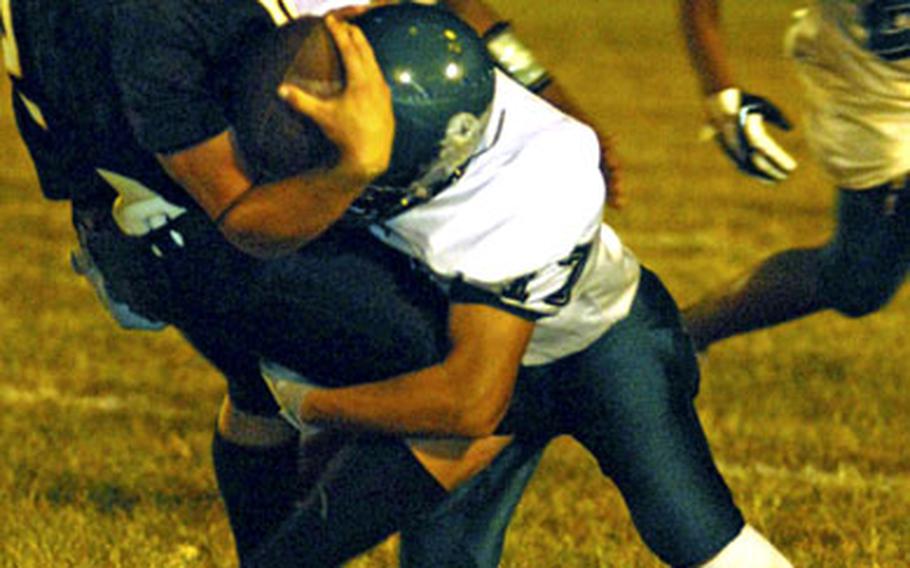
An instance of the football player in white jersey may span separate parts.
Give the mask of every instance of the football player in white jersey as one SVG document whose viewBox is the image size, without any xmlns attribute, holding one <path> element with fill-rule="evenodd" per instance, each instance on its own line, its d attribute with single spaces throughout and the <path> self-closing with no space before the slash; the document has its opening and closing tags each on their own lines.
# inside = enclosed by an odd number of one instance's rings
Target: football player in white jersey
<svg viewBox="0 0 910 568">
<path fill-rule="evenodd" d="M 806 136 L 814 153 L 837 187 L 836 228 L 830 242 L 814 248 L 784 250 L 768 257 L 743 278 L 708 295 L 683 311 L 687 326 L 701 349 L 725 338 L 831 309 L 853 318 L 876 312 L 891 299 L 904 281 L 910 261 L 910 2 L 903 0 L 819 0 L 798 13 L 786 39 L 787 52 L 795 62 L 807 96 Z M 744 90 L 736 83 L 720 37 L 719 0 L 681 0 L 681 20 L 694 66 L 704 91 L 709 120 L 723 149 L 744 172 L 772 183 L 784 180 L 797 165 L 764 128 L 764 122 L 790 127 L 773 104 Z"/>
<path fill-rule="evenodd" d="M 447 490 L 470 502 L 503 500 L 483 483 L 464 483 L 507 442 L 528 448 L 528 457 L 555 435 L 571 434 L 596 457 L 602 471 L 618 485 L 644 542 L 671 566 L 748 567 L 789 567 L 789 562 L 742 517 L 714 463 L 694 407 L 699 378 L 696 359 L 673 300 L 654 273 L 644 268 L 603 220 L 604 193 L 597 140 L 592 129 L 562 113 L 471 54 L 483 51 L 463 28 L 413 7 L 372 10 L 356 21 L 372 47 L 391 89 L 396 119 L 395 141 L 388 170 L 366 190 L 367 202 L 359 211 L 371 224 L 374 237 L 411 256 L 448 294 L 451 349 L 442 363 L 369 384 L 349 376 L 347 386 L 325 389 L 281 366 L 264 361 L 263 372 L 288 420 L 303 430 L 326 424 L 411 436 L 463 436 L 449 441 L 453 452 L 442 454 L 439 439 L 424 442 L 435 450 L 415 454 L 422 467 Z M 382 492 L 362 489 L 349 459 L 331 470 L 318 495 L 305 502 L 249 560 L 251 565 L 276 566 L 296 560 L 336 563 L 348 558 L 337 541 L 346 530 L 380 539 L 406 522 L 379 514 L 386 503 L 407 499 L 418 513 L 434 505 L 439 496 L 406 494 L 406 480 L 389 481 Z M 288 86 L 282 91 L 289 103 L 332 133 L 344 106 Z M 421 439 L 409 437 L 411 448 L 421 449 Z M 507 475 L 494 461 L 489 471 Z M 448 49 L 432 50 L 429 38 Z"/>
</svg>

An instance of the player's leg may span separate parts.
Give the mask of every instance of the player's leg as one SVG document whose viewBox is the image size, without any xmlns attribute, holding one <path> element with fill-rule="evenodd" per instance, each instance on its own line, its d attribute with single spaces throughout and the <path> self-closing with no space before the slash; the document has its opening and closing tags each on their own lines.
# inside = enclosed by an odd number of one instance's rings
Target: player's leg
<svg viewBox="0 0 910 568">
<path fill-rule="evenodd" d="M 299 435 L 277 413 L 277 406 L 259 376 L 258 358 L 231 334 L 229 325 L 201 325 L 197 328 L 192 326 L 182 330 L 187 340 L 227 378 L 228 393 L 217 417 L 211 448 L 215 477 L 230 524 L 238 555 L 242 557 L 257 546 L 289 516 L 303 491 L 298 474 Z"/>
<path fill-rule="evenodd" d="M 837 228 L 833 239 L 822 251 L 823 267 L 820 292 L 823 304 L 849 317 L 861 317 L 878 311 L 892 298 L 905 280 L 910 261 L 910 173 L 898 182 L 863 191 L 839 190 Z"/>
<path fill-rule="evenodd" d="M 296 435 L 281 432 L 281 418 L 251 415 L 231 408 L 227 398 L 216 425 L 211 448 L 216 481 L 227 513 L 238 554 L 241 558 L 256 547 L 288 517 L 301 493 L 297 483 L 297 452 L 299 443 Z"/>
<path fill-rule="evenodd" d="M 746 275 L 708 294 L 683 310 L 686 327 L 699 350 L 704 350 L 715 342 L 734 336 L 796 319 L 816 312 L 824 308 L 819 295 L 819 283 L 822 271 L 820 248 L 786 249 L 767 258 Z"/>
<path fill-rule="evenodd" d="M 319 238 L 291 257 L 263 264 L 242 310 L 254 326 L 251 339 L 262 357 L 302 372 L 310 379 L 333 386 L 373 381 L 434 364 L 442 359 L 448 348 L 446 299 L 424 275 L 416 273 L 407 258 L 362 232 L 336 231 Z"/>
<path fill-rule="evenodd" d="M 293 512 L 282 525 L 254 551 L 241 560 L 245 566 L 265 566 L 273 568 L 284 566 L 322 567 L 337 565 L 365 551 L 399 530 L 410 520 L 429 513 L 441 504 L 455 487 L 487 465 L 509 441 L 500 435 L 477 441 L 450 440 L 407 442 L 395 437 L 363 435 L 348 443 L 331 461 L 312 492 L 295 507 Z"/>
<path fill-rule="evenodd" d="M 613 479 L 625 499 L 636 526 L 644 541 L 665 562 L 674 566 L 703 565 L 729 547 L 739 568 L 790 566 L 766 540 L 761 547 L 773 561 L 756 563 L 744 553 L 741 538 L 753 543 L 752 528 L 744 532 L 745 522 L 716 466 L 694 406 L 699 380 L 697 362 L 690 342 L 682 330 L 674 302 L 655 276 L 644 270 L 638 294 L 630 314 L 588 350 L 563 362 L 576 374 L 561 392 L 573 404 L 571 433 L 595 456 L 604 473 Z"/>
<path fill-rule="evenodd" d="M 128 288 L 135 297 L 156 296 L 164 300 L 169 322 L 178 327 L 200 353 L 207 357 L 227 378 L 231 404 L 248 420 L 232 420 L 238 413 L 224 413 L 212 445 L 216 475 L 242 558 L 286 521 L 300 495 L 296 439 L 246 438 L 230 425 L 253 424 L 261 436 L 266 424 L 274 420 L 277 408 L 259 373 L 259 355 L 286 362 L 320 377 L 344 380 L 370 380 L 425 366 L 441 358 L 445 341 L 445 310 L 428 286 L 413 283 L 408 265 L 363 234 L 334 233 L 312 243 L 299 253 L 268 263 L 248 258 L 230 248 L 211 225 L 188 214 L 138 240 L 114 235 L 112 245 L 124 244 L 133 254 L 125 257 L 158 277 L 151 282 L 163 283 L 160 289 L 150 289 L 121 269 L 115 254 L 101 255 L 107 273 L 119 275 L 111 281 Z M 171 230 L 180 234 L 179 244 L 170 237 Z M 154 254 L 149 243 L 156 244 L 159 254 Z"/>
<path fill-rule="evenodd" d="M 530 440 L 516 440 L 502 451 L 488 468 L 455 490 L 442 504 L 427 515 L 421 516 L 406 524 L 401 532 L 399 560 L 401 568 L 419 568 L 430 566 L 441 568 L 494 568 L 499 565 L 507 529 L 515 509 L 543 454 L 544 443 Z"/>
<path fill-rule="evenodd" d="M 159 263 L 163 272 L 177 285 L 174 291 L 182 331 L 228 378 L 231 400 L 260 430 L 262 421 L 272 419 L 275 408 L 250 354 L 263 355 L 309 371 L 323 379 L 366 381 L 425 366 L 440 358 L 444 348 L 444 307 L 434 289 L 409 277 L 410 265 L 365 237 L 338 233 L 309 245 L 303 253 L 278 261 L 250 264 L 221 249 L 206 230 L 183 219 L 179 227 L 185 246 L 178 250 L 169 249 Z M 224 426 L 232 422 L 222 416 L 213 445 L 216 473 L 242 558 L 248 557 L 267 535 L 279 540 L 274 527 L 286 522 L 301 489 L 293 469 L 296 448 L 293 442 L 250 445 L 236 439 L 236 431 Z M 388 518 L 354 527 L 359 535 L 385 534 Z M 328 539 L 319 548 L 328 554 L 350 554 L 359 540 L 353 539 L 333 553 Z M 337 478 L 328 477 L 327 487 L 334 488 L 335 500 L 340 499 Z M 210 288 L 228 283 L 232 288 L 219 292 Z M 280 554 L 281 546 L 269 546 L 270 554 Z M 416 476 L 416 484 L 420 486 L 427 476 Z M 204 298 L 200 305 L 187 300 Z M 378 533 L 366 529 L 379 526 Z M 300 527 L 300 512 L 295 526 Z"/>
<path fill-rule="evenodd" d="M 709 294 L 684 311 L 686 326 L 699 348 L 703 349 L 721 339 L 789 321 L 826 309 L 835 309 L 844 314 L 855 317 L 872 313 L 884 305 L 894 294 L 905 278 L 910 257 L 910 199 L 906 187 L 888 185 L 861 191 L 840 190 L 837 214 L 837 230 L 831 241 L 823 247 L 787 250 L 769 257 L 748 275 L 720 290 Z"/>
</svg>

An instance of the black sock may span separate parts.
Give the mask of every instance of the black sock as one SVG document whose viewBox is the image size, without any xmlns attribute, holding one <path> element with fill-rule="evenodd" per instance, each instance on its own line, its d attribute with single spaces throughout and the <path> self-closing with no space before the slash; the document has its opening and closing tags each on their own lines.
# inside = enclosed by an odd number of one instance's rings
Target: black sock
<svg viewBox="0 0 910 568">
<path fill-rule="evenodd" d="M 246 560 L 244 567 L 325 567 L 336 566 L 378 544 L 401 528 L 405 520 L 432 510 L 447 496 L 447 492 L 423 467 L 400 439 L 370 436 L 356 439 L 338 453 L 315 489 L 285 523 Z"/>
<path fill-rule="evenodd" d="M 239 558 L 246 556 L 280 526 L 292 512 L 299 497 L 297 471 L 297 456 L 298 442 L 296 437 L 290 442 L 279 446 L 263 448 L 241 446 L 225 440 L 216 428 L 212 446 L 212 454 L 216 478 L 234 536 Z"/>
</svg>

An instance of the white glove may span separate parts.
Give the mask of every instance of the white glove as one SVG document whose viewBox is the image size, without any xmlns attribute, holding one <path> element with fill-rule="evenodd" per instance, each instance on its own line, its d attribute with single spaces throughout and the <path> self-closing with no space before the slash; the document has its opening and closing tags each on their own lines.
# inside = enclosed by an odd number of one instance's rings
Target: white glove
<svg viewBox="0 0 910 568">
<path fill-rule="evenodd" d="M 742 172 L 766 182 L 773 183 L 784 180 L 796 167 L 796 161 L 765 131 L 765 120 L 784 130 L 791 130 L 791 125 L 780 110 L 772 103 L 761 97 L 743 92 L 736 88 L 727 88 L 708 97 L 705 104 L 713 136 L 724 151 Z"/>
<path fill-rule="evenodd" d="M 309 381 L 303 376 L 296 372 L 272 361 L 260 360 L 260 372 L 280 408 L 280 415 L 296 429 L 306 436 L 316 432 L 320 429 L 303 421 L 300 416 L 300 409 L 303 401 L 309 393 L 321 387 Z"/>
</svg>

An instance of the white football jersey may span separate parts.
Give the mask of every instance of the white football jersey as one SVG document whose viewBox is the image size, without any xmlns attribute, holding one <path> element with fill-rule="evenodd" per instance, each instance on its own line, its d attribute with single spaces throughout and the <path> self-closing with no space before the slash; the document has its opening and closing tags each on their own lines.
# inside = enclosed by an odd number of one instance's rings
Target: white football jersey
<svg viewBox="0 0 910 568">
<path fill-rule="evenodd" d="M 296 10 L 298 15 L 323 15 L 331 11 L 344 7 L 353 6 L 367 5 L 371 2 L 368 0 L 289 0 L 288 4 L 293 4 Z"/>
<path fill-rule="evenodd" d="M 863 47 L 865 30 L 862 25 L 860 6 L 866 2 L 842 0 L 821 0 L 819 4 L 799 12 L 786 38 L 786 52 L 797 64 L 800 79 L 805 87 L 808 106 L 806 136 L 816 157 L 838 186 L 850 189 L 865 189 L 883 184 L 910 172 L 910 58 L 893 61 L 885 61 Z"/>
<path fill-rule="evenodd" d="M 605 189 L 599 168 L 600 150 L 593 130 L 569 117 L 497 71 L 494 103 L 481 147 L 469 163 L 462 178 L 431 199 L 371 229 L 378 238 L 420 261 L 449 289 L 454 301 L 459 301 L 458 288 L 479 292 L 498 306 L 538 321 L 523 364 L 541 365 L 584 349 L 628 313 L 638 284 L 639 264 L 610 228 L 602 222 Z"/>
<path fill-rule="evenodd" d="M 322 16 L 331 11 L 344 7 L 368 5 L 371 0 L 258 0 L 259 4 L 267 10 L 278 25 L 283 25 L 292 19 L 307 16 Z"/>
</svg>

